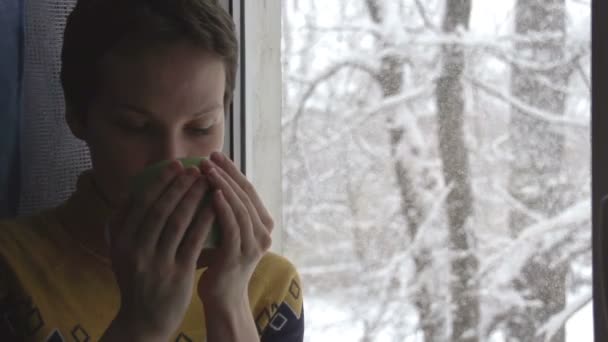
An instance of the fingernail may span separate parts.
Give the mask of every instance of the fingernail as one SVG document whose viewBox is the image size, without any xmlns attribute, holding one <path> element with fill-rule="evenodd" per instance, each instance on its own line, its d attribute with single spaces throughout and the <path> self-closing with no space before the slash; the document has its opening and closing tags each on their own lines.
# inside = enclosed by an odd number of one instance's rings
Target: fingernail
<svg viewBox="0 0 608 342">
<path fill-rule="evenodd" d="M 189 166 L 191 167 L 186 168 L 185 173 L 191 176 L 196 176 L 200 175 L 200 172 L 198 168 L 193 166 Z"/>
<path fill-rule="evenodd" d="M 181 165 L 180 161 L 178 160 L 174 160 L 169 163 L 168 170 L 170 172 L 175 172 L 180 169 Z"/>
<path fill-rule="evenodd" d="M 201 169 L 202 172 L 207 173 L 212 167 L 212 165 L 210 161 L 206 159 L 204 159 L 201 163 L 200 165 Z"/>
<path fill-rule="evenodd" d="M 166 180 L 167 180 L 171 179 L 178 174 L 179 166 L 175 161 L 172 161 L 161 173 L 161 177 Z"/>
</svg>

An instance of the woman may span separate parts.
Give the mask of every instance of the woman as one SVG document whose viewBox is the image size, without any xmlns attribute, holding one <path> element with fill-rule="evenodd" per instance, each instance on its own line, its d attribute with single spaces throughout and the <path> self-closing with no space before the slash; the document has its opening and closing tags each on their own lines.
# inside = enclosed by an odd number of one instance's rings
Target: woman
<svg viewBox="0 0 608 342">
<path fill-rule="evenodd" d="M 68 18 L 63 42 L 61 78 L 66 102 L 66 120 L 74 135 L 88 144 L 93 167 L 79 176 L 76 193 L 59 206 L 34 215 L 0 223 L 0 318 L 0 341 L 90 341 L 301 341 L 303 337 L 303 312 L 300 282 L 292 263 L 268 251 L 273 222 L 253 186 L 221 151 L 224 139 L 225 113 L 232 99 L 237 65 L 237 42 L 231 17 L 213 0 L 80 0 Z M 140 194 L 128 193 L 129 179 L 144 168 L 161 160 L 174 160 L 161 176 Z M 222 240 L 219 248 L 203 251 L 203 243 L 215 220 L 221 228 Z M 185 168 L 175 159 L 196 156 L 211 156 L 198 167 Z M 212 203 L 196 211 L 205 194 L 212 193 Z"/>
</svg>

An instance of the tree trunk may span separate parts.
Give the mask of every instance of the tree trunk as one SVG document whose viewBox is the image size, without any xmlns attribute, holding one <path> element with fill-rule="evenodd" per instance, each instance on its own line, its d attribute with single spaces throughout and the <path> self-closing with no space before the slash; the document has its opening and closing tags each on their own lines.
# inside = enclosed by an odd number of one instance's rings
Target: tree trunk
<svg viewBox="0 0 608 342">
<path fill-rule="evenodd" d="M 453 187 L 447 198 L 447 211 L 449 227 L 449 245 L 451 256 L 451 275 L 450 287 L 452 306 L 452 336 L 451 341 L 474 342 L 479 340 L 478 334 L 479 310 L 478 285 L 474 281 L 478 268 L 478 262 L 471 246 L 472 227 L 467 223 L 472 213 L 473 202 L 467 149 L 464 138 L 465 98 L 461 78 L 465 65 L 465 57 L 462 44 L 447 44 L 442 47 L 442 67 L 436 90 L 436 99 L 438 112 L 439 142 L 440 155 L 443 165 L 443 173 L 446 185 Z M 468 29 L 471 9 L 471 0 L 447 0 L 442 30 L 447 34 L 455 34 L 460 29 Z"/>
<path fill-rule="evenodd" d="M 526 39 L 519 39 L 514 45 L 520 60 L 526 60 L 526 65 L 519 63 L 512 64 L 511 92 L 516 98 L 530 106 L 559 115 L 563 115 L 566 103 L 565 90 L 568 82 L 568 71 L 565 63 L 549 70 L 538 70 L 534 65 L 544 66 L 558 62 L 564 58 L 565 18 L 565 0 L 517 0 L 515 15 L 515 31 L 518 37 L 531 37 Z M 555 215 L 566 206 L 563 194 L 568 185 L 561 175 L 561 163 L 564 146 L 564 137 L 559 128 L 544 120 L 522 113 L 520 109 L 512 107 L 510 123 L 510 141 L 513 153 L 510 164 L 509 190 L 512 196 L 531 209 L 550 217 Z M 567 265 L 551 265 L 550 254 L 545 254 L 530 260 L 523 268 L 521 278 L 514 284 L 525 299 L 535 303 L 521 309 L 517 309 L 509 320 L 507 332 L 512 341 L 544 341 L 543 336 L 536 336 L 538 328 L 552 316 L 564 309 L 566 300 L 565 281 Z M 514 210 L 510 214 L 510 230 L 516 236 L 533 222 L 521 212 Z M 565 335 L 563 327 L 553 338 L 553 342 L 565 341 Z M 543 40 L 530 38 L 539 35 L 547 35 Z"/>
<path fill-rule="evenodd" d="M 391 155 L 394 162 L 393 166 L 401 198 L 401 212 L 407 223 L 408 239 L 413 242 L 425 216 L 425 210 L 413 181 L 413 176 L 407 168 L 402 156 L 398 155 L 398 148 L 402 143 L 404 132 L 403 128 L 397 127 L 392 123 L 395 115 L 400 113 L 388 113 L 386 118 L 389 122 Z M 444 337 L 443 330 L 444 323 L 441 315 L 433 306 L 433 295 L 426 285 L 422 285 L 416 293 L 414 303 L 418 312 L 419 326 L 423 333 L 425 342 L 441 341 Z M 375 76 L 381 83 L 382 94 L 384 98 L 400 94 L 403 88 L 403 73 L 404 63 L 399 57 L 389 55 L 382 59 L 379 74 Z M 423 247 L 413 257 L 416 271 L 416 275 L 422 274 L 432 263 L 430 250 Z M 378 0 L 365 0 L 371 19 L 376 24 L 383 24 L 383 7 Z"/>
</svg>

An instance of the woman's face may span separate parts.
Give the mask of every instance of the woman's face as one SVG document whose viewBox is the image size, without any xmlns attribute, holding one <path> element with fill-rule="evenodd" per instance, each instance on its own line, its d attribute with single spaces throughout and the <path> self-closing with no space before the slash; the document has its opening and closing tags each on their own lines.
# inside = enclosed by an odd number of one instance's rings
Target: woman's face
<svg viewBox="0 0 608 342">
<path fill-rule="evenodd" d="M 150 53 L 125 56 L 110 56 L 104 60 L 102 81 L 96 98 L 90 106 L 84 120 L 70 125 L 75 135 L 86 141 L 90 149 L 95 180 L 106 198 L 113 204 L 125 196 L 129 178 L 149 165 L 162 160 L 193 156 L 207 156 L 213 151 L 221 151 L 224 138 L 224 111 L 225 69 L 221 59 L 185 42 L 157 49 Z"/>
</svg>

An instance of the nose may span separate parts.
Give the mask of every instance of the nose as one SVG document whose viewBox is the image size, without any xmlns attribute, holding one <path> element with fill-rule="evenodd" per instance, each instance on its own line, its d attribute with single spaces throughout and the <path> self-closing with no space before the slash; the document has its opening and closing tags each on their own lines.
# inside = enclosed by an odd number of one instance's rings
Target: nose
<svg viewBox="0 0 608 342">
<path fill-rule="evenodd" d="M 155 160 L 159 161 L 164 160 L 172 160 L 180 158 L 187 157 L 187 147 L 185 142 L 181 140 L 178 134 L 172 133 L 168 133 L 158 137 L 156 143 L 152 145 L 153 150 L 151 151 L 151 155 L 155 156 Z"/>
</svg>

